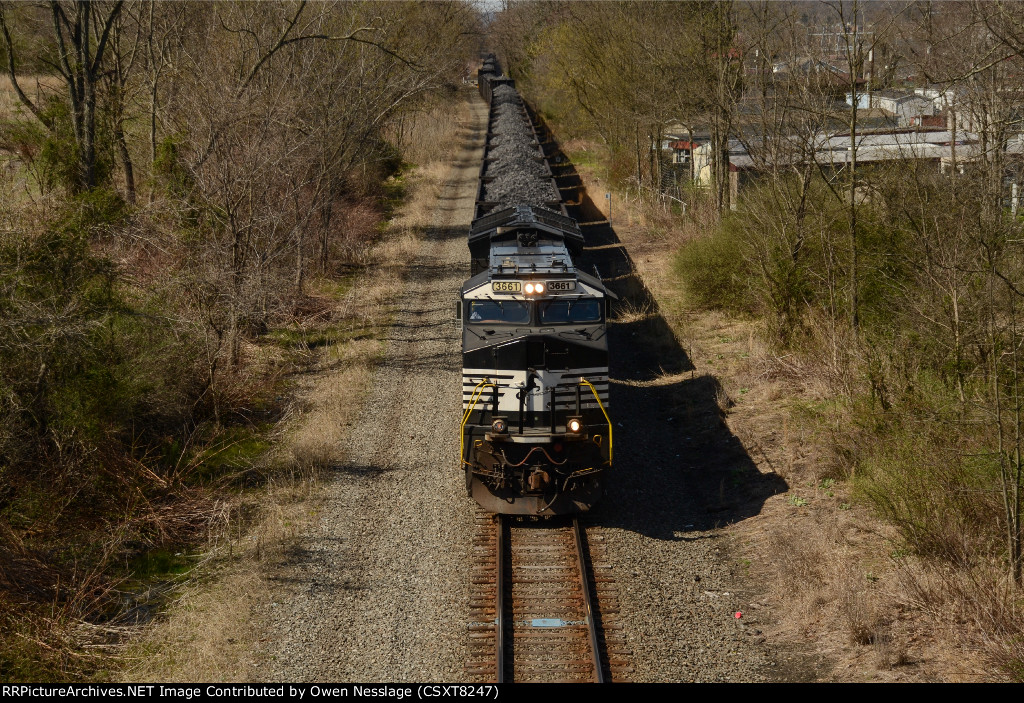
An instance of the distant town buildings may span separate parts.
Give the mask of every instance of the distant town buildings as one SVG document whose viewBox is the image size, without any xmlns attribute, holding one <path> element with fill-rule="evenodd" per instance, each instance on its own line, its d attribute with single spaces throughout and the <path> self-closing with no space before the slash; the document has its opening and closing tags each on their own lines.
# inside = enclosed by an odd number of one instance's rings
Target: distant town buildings
<svg viewBox="0 0 1024 703">
<path fill-rule="evenodd" d="M 749 80 L 769 81 L 768 94 L 788 101 L 796 90 L 817 91 L 820 128 L 810 133 L 796 129 L 780 135 L 769 114 L 763 120 L 761 113 L 772 108 L 764 93 L 745 96 L 735 108 L 733 126 L 725 153 L 713 154 L 708 124 L 674 122 L 663 127 L 661 189 L 679 198 L 683 187 L 712 187 L 715 161 L 727 157 L 733 207 L 745 186 L 782 167 L 811 162 L 823 169 L 844 170 L 855 161 L 859 169 L 885 164 L 914 163 L 944 172 L 967 169 L 972 161 L 991 158 L 998 149 L 1006 166 L 1007 203 L 1016 214 L 1024 196 L 1024 87 L 1019 86 L 921 85 L 922 78 L 893 58 L 891 64 L 879 59 L 877 67 L 873 49 L 863 44 L 862 72 L 852 80 L 845 54 L 851 28 L 809 32 L 808 49 L 819 49 L 816 56 L 751 57 L 744 68 Z M 849 123 L 856 104 L 856 136 L 851 146 Z M 871 41 L 871 29 L 858 28 L 858 42 Z M 984 109 L 979 109 L 979 93 L 984 89 Z"/>
</svg>

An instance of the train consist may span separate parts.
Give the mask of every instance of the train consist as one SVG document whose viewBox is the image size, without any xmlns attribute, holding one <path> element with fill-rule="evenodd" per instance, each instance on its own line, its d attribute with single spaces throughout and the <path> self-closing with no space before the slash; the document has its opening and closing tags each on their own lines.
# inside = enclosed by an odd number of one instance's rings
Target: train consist
<svg viewBox="0 0 1024 703">
<path fill-rule="evenodd" d="M 588 511 L 601 495 L 604 478 L 612 464 L 613 428 L 609 413 L 607 317 L 612 294 L 597 276 L 579 270 L 585 240 L 577 221 L 570 217 L 526 106 L 510 78 L 503 76 L 493 57 L 488 57 L 477 74 L 480 91 L 490 108 L 486 142 L 473 221 L 468 238 L 472 276 L 461 285 L 458 313 L 462 329 L 463 375 L 463 415 L 460 433 L 461 456 L 469 494 L 487 511 L 504 514 L 550 516 Z"/>
</svg>

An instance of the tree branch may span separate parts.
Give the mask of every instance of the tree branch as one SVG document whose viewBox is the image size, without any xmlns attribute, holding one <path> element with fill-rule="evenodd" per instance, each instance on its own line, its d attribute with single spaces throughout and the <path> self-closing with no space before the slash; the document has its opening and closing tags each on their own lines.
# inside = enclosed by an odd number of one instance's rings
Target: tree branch
<svg viewBox="0 0 1024 703">
<path fill-rule="evenodd" d="M 306 4 L 303 0 L 296 14 L 289 22 L 272 48 L 267 51 L 253 67 L 239 88 L 236 95 L 240 95 L 248 86 L 265 63 L 275 54 L 284 47 L 294 43 L 308 40 L 341 41 L 349 40 L 373 46 L 408 66 L 417 70 L 421 70 L 423 66 L 413 61 L 409 60 L 390 49 L 377 42 L 359 37 L 359 33 L 380 30 L 372 25 L 358 28 L 344 35 L 332 35 L 321 33 L 309 34 L 288 38 L 289 34 L 295 26 Z"/>
<path fill-rule="evenodd" d="M 100 38 L 98 42 L 94 58 L 91 66 L 86 68 L 93 74 L 98 71 L 109 35 L 113 24 L 119 14 L 123 4 L 123 0 L 117 0 L 105 22 Z"/>
<path fill-rule="evenodd" d="M 0 2 L 0 24 L 5 42 L 8 65 L 8 72 L 9 78 L 22 104 L 26 106 L 33 115 L 47 128 L 51 129 L 52 125 L 50 120 L 44 118 L 42 111 L 33 103 L 23 91 L 18 82 L 16 77 L 14 52 L 13 45 L 6 21 L 4 4 Z"/>
<path fill-rule="evenodd" d="M 1000 18 L 1007 22 L 1010 26 L 1017 30 L 1016 32 L 1007 30 L 993 26 L 992 15 L 988 13 L 984 13 L 984 22 L 987 29 L 1015 53 L 1024 58 L 1024 24 L 1017 22 L 1012 19 L 1013 15 L 1005 11 L 1002 2 L 995 2 L 996 11 Z"/>
<path fill-rule="evenodd" d="M 276 53 L 283 46 L 288 35 L 295 26 L 306 5 L 306 0 L 302 0 L 295 14 L 284 29 L 281 34 L 276 44 L 254 65 L 238 90 L 239 96 L 250 83 L 264 63 Z"/>
<path fill-rule="evenodd" d="M 72 84 L 73 78 L 73 73 L 67 58 L 68 53 L 64 36 L 64 31 L 61 25 L 61 21 L 68 29 L 69 34 L 73 34 L 73 30 L 62 9 L 57 2 L 53 1 L 51 7 L 53 15 L 55 31 L 59 47 L 59 54 L 62 68 L 58 70 L 68 82 Z M 74 91 L 73 84 L 72 91 Z"/>
<path fill-rule="evenodd" d="M 405 58 L 384 46 L 376 42 L 359 38 L 355 34 L 361 31 L 372 29 L 364 27 L 357 30 L 349 35 L 333 38 L 336 39 L 350 40 L 370 45 L 375 47 L 387 54 L 397 59 L 408 66 L 417 70 L 423 69 L 421 65 Z"/>
</svg>

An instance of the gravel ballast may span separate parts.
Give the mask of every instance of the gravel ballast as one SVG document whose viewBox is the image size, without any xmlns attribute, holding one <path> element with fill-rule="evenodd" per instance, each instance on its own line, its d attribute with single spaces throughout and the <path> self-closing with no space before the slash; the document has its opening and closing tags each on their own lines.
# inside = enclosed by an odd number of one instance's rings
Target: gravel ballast
<svg viewBox="0 0 1024 703">
<path fill-rule="evenodd" d="M 298 537 L 287 562 L 274 574 L 275 595 L 264 622 L 268 679 L 290 681 L 464 681 L 474 503 L 466 496 L 457 452 L 462 388 L 458 329 L 451 321 L 452 301 L 468 270 L 467 238 L 486 119 L 485 105 L 474 100 L 470 138 L 453 158 L 450 177 L 434 211 L 435 226 L 403 280 L 394 282 L 405 290 L 382 362 L 348 446 L 339 447 L 337 475 L 326 488 L 326 506 L 312 530 Z M 651 383 L 666 372 L 642 323 L 610 324 L 612 418 L 615 423 L 615 469 L 607 478 L 607 495 L 585 522 L 603 537 L 620 595 L 620 616 L 637 682 L 764 680 L 772 662 L 759 631 L 757 609 L 730 560 L 723 531 L 717 526 L 749 516 L 757 505 L 726 500 L 732 488 L 724 480 L 746 475 L 729 467 L 730 437 L 714 413 L 715 391 L 691 382 Z M 717 474 L 705 473 L 708 457 L 715 457 Z M 679 397 L 693 399 L 684 408 Z"/>
<path fill-rule="evenodd" d="M 467 237 L 484 134 L 485 105 L 473 102 L 470 135 L 453 162 L 448 182 L 435 208 L 433 232 L 422 241 L 422 251 L 398 285 L 404 290 L 395 322 L 388 334 L 386 353 L 347 446 L 338 448 L 339 461 L 335 479 L 326 487 L 326 506 L 313 531 L 299 538 L 289 560 L 276 574 L 277 592 L 267 617 L 268 678 L 285 681 L 425 681 L 461 679 L 465 657 L 464 614 L 468 608 L 469 554 L 473 513 L 457 458 L 461 397 L 461 360 L 457 328 L 451 319 L 454 293 L 468 273 Z"/>
</svg>

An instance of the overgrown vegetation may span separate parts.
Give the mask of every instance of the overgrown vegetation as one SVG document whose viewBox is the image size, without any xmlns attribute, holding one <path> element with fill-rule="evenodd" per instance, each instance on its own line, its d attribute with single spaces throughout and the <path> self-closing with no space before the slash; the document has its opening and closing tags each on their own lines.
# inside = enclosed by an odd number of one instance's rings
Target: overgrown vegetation
<svg viewBox="0 0 1024 703">
<path fill-rule="evenodd" d="M 259 4 L 235 3 L 55 2 L 0 6 L 0 25 L 10 92 L 0 122 L 0 510 L 0 674 L 3 680 L 59 680 L 106 677 L 111 663 L 100 646 L 137 617 L 133 590 L 177 574 L 190 547 L 201 543 L 213 528 L 244 519 L 233 496 L 240 488 L 266 483 L 272 471 L 305 471 L 322 456 L 264 461 L 291 370 L 308 363 L 311 350 L 374 334 L 374 321 L 348 314 L 338 302 L 352 277 L 377 261 L 366 252 L 400 197 L 404 156 L 397 126 L 450 97 L 464 72 L 477 15 L 461 3 Z"/>
<path fill-rule="evenodd" d="M 850 260 L 833 213 L 810 206 L 810 217 L 822 225 L 806 229 L 798 253 L 793 239 L 773 234 L 798 229 L 794 221 L 780 227 L 786 208 L 774 208 L 769 219 L 757 193 L 716 232 L 683 248 L 677 266 L 688 286 L 700 287 L 702 293 L 690 299 L 701 305 L 723 305 L 706 291 L 726 291 L 742 282 L 747 293 L 739 309 L 765 320 L 777 349 L 803 353 L 832 371 L 837 391 L 849 399 L 822 423 L 839 428 L 831 433 L 840 474 L 855 478 L 862 496 L 872 501 L 900 530 L 906 543 L 918 553 L 964 566 L 1000 566 L 1010 580 L 1020 581 L 1018 505 L 1020 488 L 1016 424 L 1020 392 L 1015 356 L 1019 340 L 1016 281 L 1021 263 L 1015 243 L 1024 233 L 1023 223 L 1005 218 L 997 209 L 988 220 L 981 183 L 973 173 L 954 178 L 922 173 L 909 183 L 905 173 L 877 173 L 869 184 L 875 196 L 859 206 L 858 244 L 861 266 L 860 327 L 856 338 L 848 326 L 846 296 L 840 282 L 848 280 Z"/>
<path fill-rule="evenodd" d="M 739 94 L 741 66 L 737 55 L 730 48 L 734 31 L 734 7 L 728 2 L 659 3 L 655 2 L 559 2 L 539 4 L 510 3 L 490 28 L 492 38 L 509 72 L 537 107 L 575 135 L 593 136 L 607 147 L 607 167 L 612 177 L 639 189 L 656 187 L 662 176 L 662 163 L 652 156 L 652 148 L 661 143 L 666 127 L 672 122 L 699 114 L 708 119 L 711 142 L 720 153 L 726 146 L 733 119 L 730 107 Z M 727 172 L 714 163 L 715 197 L 724 202 L 728 201 Z"/>
<path fill-rule="evenodd" d="M 1021 591 L 1024 586 L 1024 496 L 1021 305 L 1024 300 L 1024 219 L 1010 201 L 1011 183 L 1020 189 L 1024 173 L 1013 135 L 1019 134 L 1024 51 L 1019 22 L 1007 7 L 988 3 L 928 4 L 827 3 L 720 3 L 696 21 L 697 5 L 652 9 L 641 3 L 558 5 L 541 21 L 520 5 L 498 28 L 512 72 L 557 122 L 563 137 L 600 142 L 614 185 L 645 197 L 658 211 L 671 211 L 657 191 L 659 124 L 675 121 L 704 127 L 712 145 L 710 168 L 726 159 L 715 143 L 722 129 L 743 146 L 754 173 L 735 197 L 723 196 L 723 181 L 712 173 L 705 191 L 686 194 L 689 211 L 669 225 L 680 244 L 673 268 L 690 309 L 721 311 L 753 322 L 770 352 L 764 366 L 798 371 L 823 392 L 813 402 L 793 401 L 818 446 L 817 479 L 841 479 L 898 532 L 893 559 L 904 566 L 904 602 L 925 609 L 953 608 L 970 625 L 956 636 L 985 649 L 1010 677 L 1020 677 L 1024 631 Z M 858 155 L 863 134 L 855 97 L 859 91 L 926 86 L 957 96 L 950 123 L 952 150 L 942 160 L 907 151 L 898 158 L 871 163 Z M 839 48 L 831 57 L 809 42 L 810 13 L 831 30 Z M 604 120 L 632 126 L 634 154 L 628 157 L 630 139 L 605 130 Z M 631 44 L 648 59 L 627 66 L 615 58 Z M 916 72 L 904 83 L 896 81 L 897 67 L 911 64 Z M 820 147 L 825 133 L 841 141 L 830 154 Z M 566 37 L 582 38 L 582 57 L 574 54 Z M 959 146 L 967 130 L 979 147 Z M 885 55 L 885 71 L 867 61 Z M 587 52 L 591 43 L 603 47 L 600 57 Z"/>
</svg>

